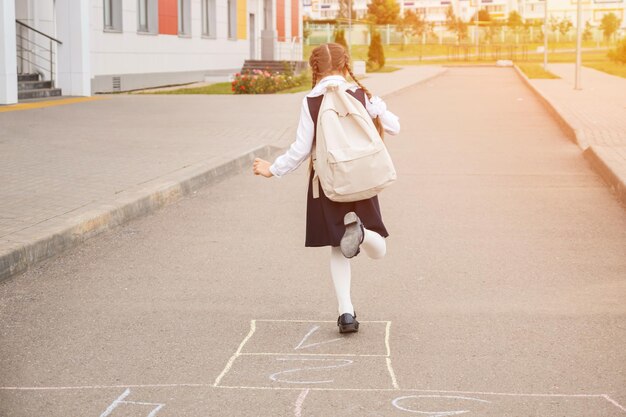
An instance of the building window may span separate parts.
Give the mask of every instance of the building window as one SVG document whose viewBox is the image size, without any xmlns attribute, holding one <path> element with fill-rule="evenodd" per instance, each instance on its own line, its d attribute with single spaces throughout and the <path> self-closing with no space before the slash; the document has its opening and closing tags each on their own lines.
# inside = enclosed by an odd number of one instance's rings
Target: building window
<svg viewBox="0 0 626 417">
<path fill-rule="evenodd" d="M 209 37 L 216 37 L 215 25 L 216 26 L 215 0 L 202 0 L 202 35 Z"/>
<path fill-rule="evenodd" d="M 236 4 L 237 6 L 236 0 L 228 0 L 228 39 L 236 39 L 236 32 L 237 28 L 236 15 L 237 17 Z"/>
<path fill-rule="evenodd" d="M 148 27 L 148 0 L 138 0 L 138 32 L 149 32 Z"/>
<path fill-rule="evenodd" d="M 103 0 L 104 24 L 104 31 L 121 32 L 122 30 L 122 0 Z"/>
<path fill-rule="evenodd" d="M 158 33 L 158 0 L 138 0 L 137 9 L 137 31 L 141 33 L 149 33 L 154 34 Z"/>
<path fill-rule="evenodd" d="M 190 0 L 178 0 L 178 35 L 191 35 L 191 27 L 190 4 Z"/>
</svg>

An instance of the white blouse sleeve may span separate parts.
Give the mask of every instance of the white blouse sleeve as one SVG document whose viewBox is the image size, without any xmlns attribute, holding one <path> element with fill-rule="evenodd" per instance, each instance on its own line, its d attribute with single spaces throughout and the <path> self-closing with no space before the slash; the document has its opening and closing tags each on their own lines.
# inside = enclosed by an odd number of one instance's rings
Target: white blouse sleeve
<svg viewBox="0 0 626 417">
<path fill-rule="evenodd" d="M 372 118 L 379 117 L 385 132 L 392 135 L 398 134 L 400 130 L 400 125 L 398 116 L 387 110 L 386 104 L 379 96 L 374 96 L 369 100 L 366 99 L 366 109 Z"/>
<path fill-rule="evenodd" d="M 307 159 L 311 152 L 314 136 L 314 124 L 308 108 L 307 97 L 303 98 L 299 123 L 296 133 L 296 140 L 284 154 L 278 157 L 270 167 L 270 171 L 275 177 L 280 177 L 295 170 Z"/>
</svg>

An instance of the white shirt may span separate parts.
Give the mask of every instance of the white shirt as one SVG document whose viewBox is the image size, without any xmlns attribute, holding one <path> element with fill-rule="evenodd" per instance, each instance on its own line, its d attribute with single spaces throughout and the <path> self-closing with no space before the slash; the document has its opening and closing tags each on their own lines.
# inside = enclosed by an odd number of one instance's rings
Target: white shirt
<svg viewBox="0 0 626 417">
<path fill-rule="evenodd" d="M 300 119 L 296 134 L 296 140 L 284 154 L 278 157 L 270 167 L 270 172 L 275 176 L 280 177 L 298 168 L 310 155 L 312 148 L 314 137 L 314 123 L 308 107 L 307 97 L 316 97 L 324 93 L 328 84 L 330 83 L 342 85 L 349 84 L 347 90 L 355 91 L 359 86 L 348 83 L 342 75 L 331 75 L 320 80 L 307 96 L 305 96 L 302 102 Z M 394 114 L 387 110 L 385 102 L 379 97 L 375 96 L 368 100 L 366 95 L 366 109 L 372 118 L 379 117 L 385 132 L 392 135 L 398 134 L 400 130 L 399 118 Z"/>
</svg>

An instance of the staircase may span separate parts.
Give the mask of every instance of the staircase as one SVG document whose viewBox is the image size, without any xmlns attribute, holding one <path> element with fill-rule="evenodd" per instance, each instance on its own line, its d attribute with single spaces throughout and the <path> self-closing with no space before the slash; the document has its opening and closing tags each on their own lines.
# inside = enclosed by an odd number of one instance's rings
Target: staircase
<svg viewBox="0 0 626 417">
<path fill-rule="evenodd" d="M 242 73 L 246 72 L 250 72 L 253 70 L 264 70 L 273 73 L 283 73 L 290 69 L 292 72 L 296 74 L 301 72 L 307 68 L 307 63 L 304 61 L 287 61 L 265 60 L 246 60 L 242 69 Z"/>
<path fill-rule="evenodd" d="M 16 50 L 18 81 L 18 100 L 34 99 L 61 96 L 61 89 L 55 88 L 54 83 L 57 73 L 56 66 L 57 46 L 62 44 L 62 42 L 16 19 Z"/>
<path fill-rule="evenodd" d="M 58 88 L 54 88 L 52 81 L 42 81 L 39 74 L 18 74 L 18 100 L 42 98 L 60 96 L 62 91 Z"/>
</svg>

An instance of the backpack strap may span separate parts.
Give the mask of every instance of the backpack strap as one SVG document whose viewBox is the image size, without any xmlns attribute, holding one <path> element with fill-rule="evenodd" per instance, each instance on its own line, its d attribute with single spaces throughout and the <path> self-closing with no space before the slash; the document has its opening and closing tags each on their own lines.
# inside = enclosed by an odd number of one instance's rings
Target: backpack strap
<svg viewBox="0 0 626 417">
<path fill-rule="evenodd" d="M 312 160 L 313 168 L 312 166 L 313 171 L 312 186 L 312 195 L 313 199 L 315 199 L 319 198 L 319 178 L 317 172 L 314 168 L 314 164 L 316 159 L 316 146 L 314 145 L 311 152 Z"/>
<path fill-rule="evenodd" d="M 316 149 L 317 123 L 319 115 L 319 110 L 320 110 L 324 95 L 313 97 L 307 97 L 307 103 L 309 107 L 309 111 L 312 117 L 314 124 L 314 140 L 311 152 L 313 164 L 316 159 Z M 318 175 L 313 167 L 312 190 L 312 195 L 313 199 L 319 198 L 319 192 L 320 184 Z M 345 92 L 356 98 L 365 108 L 365 93 L 361 88 L 357 88 L 353 93 L 350 89 L 346 89 Z"/>
</svg>

